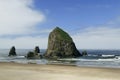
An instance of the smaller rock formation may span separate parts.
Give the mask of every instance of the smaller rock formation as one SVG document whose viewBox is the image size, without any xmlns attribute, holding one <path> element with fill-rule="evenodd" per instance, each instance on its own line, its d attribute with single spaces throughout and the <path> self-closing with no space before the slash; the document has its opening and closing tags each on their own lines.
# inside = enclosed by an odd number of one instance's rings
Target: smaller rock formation
<svg viewBox="0 0 120 80">
<path fill-rule="evenodd" d="M 82 52 L 83 57 L 84 56 L 88 55 L 87 51 L 86 50 Z"/>
<path fill-rule="evenodd" d="M 28 58 L 26 59 L 38 59 L 42 58 L 40 54 L 30 51 L 31 52 L 28 52 L 26 57 Z"/>
<path fill-rule="evenodd" d="M 10 49 L 8 57 L 9 56 L 16 56 L 17 54 L 16 55 L 16 50 L 14 46 Z"/>
<path fill-rule="evenodd" d="M 32 52 L 28 52 L 27 57 L 28 58 L 33 58 L 34 57 L 34 53 Z"/>
<path fill-rule="evenodd" d="M 40 53 L 40 50 L 38 46 L 36 46 L 34 52 L 36 53 Z"/>
<path fill-rule="evenodd" d="M 37 45 L 32 53 L 32 51 L 28 52 L 26 57 L 29 59 L 37 59 L 42 58 L 42 55 L 40 54 L 40 50 L 38 46 Z"/>
</svg>

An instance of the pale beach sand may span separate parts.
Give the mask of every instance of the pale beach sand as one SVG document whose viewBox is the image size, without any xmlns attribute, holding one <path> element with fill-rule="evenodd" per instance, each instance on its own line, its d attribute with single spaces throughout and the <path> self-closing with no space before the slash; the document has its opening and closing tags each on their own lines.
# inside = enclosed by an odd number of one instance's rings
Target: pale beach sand
<svg viewBox="0 0 120 80">
<path fill-rule="evenodd" d="M 0 63 L 0 80 L 120 80 L 120 69 L 108 68 L 98 68 L 82 67 L 71 66 L 57 65 L 45 65 L 29 64 L 25 64 L 9 63 Z"/>
</svg>

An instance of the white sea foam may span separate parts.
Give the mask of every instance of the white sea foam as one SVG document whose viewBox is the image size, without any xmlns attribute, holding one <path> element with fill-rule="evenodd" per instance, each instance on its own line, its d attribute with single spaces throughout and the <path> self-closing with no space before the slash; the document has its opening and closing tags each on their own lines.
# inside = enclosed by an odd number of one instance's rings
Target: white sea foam
<svg viewBox="0 0 120 80">
<path fill-rule="evenodd" d="M 102 57 L 109 57 L 107 58 L 111 57 L 115 57 L 115 55 L 102 55 Z"/>
</svg>

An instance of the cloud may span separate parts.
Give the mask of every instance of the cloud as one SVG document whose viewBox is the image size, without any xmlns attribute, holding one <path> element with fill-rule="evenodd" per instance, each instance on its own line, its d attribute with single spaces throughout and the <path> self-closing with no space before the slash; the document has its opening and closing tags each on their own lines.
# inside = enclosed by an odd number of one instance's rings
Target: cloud
<svg viewBox="0 0 120 80">
<path fill-rule="evenodd" d="M 24 36 L 16 38 L 15 39 L 5 38 L 0 38 L 0 42 L 2 42 L 1 45 L 3 46 L 0 46 L 1 49 L 6 49 L 7 48 L 8 49 L 12 46 L 14 46 L 18 49 L 32 49 L 36 46 L 39 46 L 41 50 L 42 49 L 46 49 L 47 47 L 47 37 L 40 36 L 34 37 L 28 36 L 22 37 Z"/>
<path fill-rule="evenodd" d="M 105 24 L 100 25 L 96 26 L 91 26 L 83 29 L 76 32 L 76 34 L 72 35 L 73 39 L 75 42 L 78 48 L 91 49 L 120 49 L 120 44 L 119 46 L 120 40 L 120 25 L 119 27 L 120 21 L 120 17 L 119 17 L 115 18 L 115 19 L 105 23 Z"/>
<path fill-rule="evenodd" d="M 41 34 L 45 34 L 51 31 L 51 29 L 43 29 L 43 28 L 39 26 L 39 31 L 37 25 L 39 25 L 45 21 L 46 20 L 46 16 L 39 10 L 39 11 L 34 8 L 35 4 L 34 6 L 34 0 L 0 0 L 0 42 L 1 44 L 0 48 L 9 48 L 14 45 L 17 49 L 22 48 L 22 49 L 25 48 L 33 48 L 38 45 L 39 46 L 41 47 L 39 48 L 46 48 L 47 46 L 47 38 L 48 34 L 44 36 L 44 35 Z"/>
<path fill-rule="evenodd" d="M 120 44 L 119 46 L 120 40 L 120 28 L 118 27 L 119 28 L 113 27 L 107 27 L 103 26 L 105 27 L 101 26 L 102 27 L 98 26 L 100 27 L 89 27 L 83 30 L 84 31 L 79 31 L 79 32 L 72 36 L 78 48 L 91 49 L 120 49 Z"/>
<path fill-rule="evenodd" d="M 35 33 L 36 31 L 36 27 L 34 27 L 38 24 L 43 23 L 41 22 L 45 21 L 45 15 L 41 12 L 34 9 L 34 4 L 33 0 L 0 0 L 0 36 L 9 35 L 19 35 L 26 34 Z"/>
<path fill-rule="evenodd" d="M 96 37 L 98 36 L 101 37 L 99 36 L 104 37 L 102 36 L 107 37 L 119 37 L 120 32 L 120 28 L 106 27 L 88 27 L 88 29 L 87 27 L 81 35 L 88 36 L 96 36 Z"/>
</svg>

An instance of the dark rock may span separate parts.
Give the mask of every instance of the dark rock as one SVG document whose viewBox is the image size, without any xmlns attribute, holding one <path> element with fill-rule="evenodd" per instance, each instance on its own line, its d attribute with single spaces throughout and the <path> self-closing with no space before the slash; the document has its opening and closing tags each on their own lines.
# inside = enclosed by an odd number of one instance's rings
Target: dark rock
<svg viewBox="0 0 120 80">
<path fill-rule="evenodd" d="M 40 50 L 38 46 L 36 46 L 34 52 L 36 53 L 40 53 Z"/>
<path fill-rule="evenodd" d="M 57 27 L 50 33 L 48 41 L 48 47 L 46 52 L 45 55 L 44 53 L 45 57 L 50 58 L 69 58 L 72 57 L 70 58 L 74 57 L 78 57 L 82 56 L 78 50 L 77 49 L 72 39 L 69 35 L 69 34 L 64 31 L 58 27 Z"/>
<path fill-rule="evenodd" d="M 33 58 L 35 54 L 33 53 L 35 52 L 28 52 L 27 56 L 25 57 L 29 58 Z"/>
<path fill-rule="evenodd" d="M 82 54 L 84 56 L 88 55 L 87 51 L 83 51 Z"/>
<path fill-rule="evenodd" d="M 37 54 L 39 53 L 31 52 L 32 51 L 28 52 L 26 58 L 31 59 L 37 59 L 41 58 L 41 55 Z"/>
<path fill-rule="evenodd" d="M 31 52 L 28 52 L 26 57 L 29 59 L 37 59 L 42 58 L 42 55 L 38 53 L 40 53 L 40 50 L 38 46 L 36 46 L 34 51 L 33 52 L 29 51 Z"/>
<path fill-rule="evenodd" d="M 44 56 L 40 54 L 39 56 L 41 60 L 43 57 Z"/>
<path fill-rule="evenodd" d="M 10 49 L 8 57 L 9 56 L 16 56 L 17 54 L 16 55 L 16 50 L 14 46 Z"/>
</svg>

